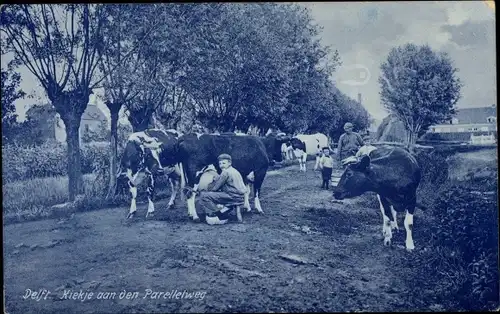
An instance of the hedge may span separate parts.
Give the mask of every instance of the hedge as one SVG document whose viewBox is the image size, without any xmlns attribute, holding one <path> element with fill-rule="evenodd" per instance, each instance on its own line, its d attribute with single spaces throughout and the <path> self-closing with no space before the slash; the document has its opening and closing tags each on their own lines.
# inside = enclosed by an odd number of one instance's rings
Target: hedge
<svg viewBox="0 0 500 314">
<path fill-rule="evenodd" d="M 457 305 L 462 309 L 475 311 L 480 310 L 490 310 L 498 305 L 499 280 L 498 273 L 498 224 L 497 191 L 496 184 L 485 184 L 485 182 L 472 182 L 473 180 L 461 185 L 454 185 L 441 192 L 432 209 L 432 215 L 435 220 L 432 226 L 432 246 L 436 249 L 429 265 L 429 270 L 438 269 L 440 265 L 454 265 L 449 267 L 441 268 L 440 274 L 435 274 L 437 288 L 447 293 L 447 298 L 457 298 Z M 496 176 L 487 179 L 496 183 Z"/>
<path fill-rule="evenodd" d="M 54 142 L 47 142 L 41 145 L 33 147 L 24 147 L 12 145 L 3 145 L 2 150 L 3 182 L 9 182 L 37 178 L 60 176 L 67 175 L 67 148 L 65 144 Z M 83 174 L 94 172 L 99 165 L 109 164 L 109 143 L 105 142 L 94 142 L 81 145 L 81 164 Z M 121 155 L 121 147 L 117 153 Z"/>
</svg>

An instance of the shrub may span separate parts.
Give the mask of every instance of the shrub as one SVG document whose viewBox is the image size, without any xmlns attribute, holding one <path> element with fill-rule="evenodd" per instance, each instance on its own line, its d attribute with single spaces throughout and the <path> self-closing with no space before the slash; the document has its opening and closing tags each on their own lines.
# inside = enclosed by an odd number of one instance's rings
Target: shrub
<svg viewBox="0 0 500 314">
<path fill-rule="evenodd" d="M 496 188 L 492 191 L 477 191 L 470 187 L 474 182 L 469 182 L 466 184 L 454 185 L 442 192 L 437 199 L 433 207 L 432 213 L 434 220 L 432 228 L 434 253 L 434 257 L 429 264 L 429 271 L 440 270 L 438 281 L 442 291 L 446 291 L 449 297 L 459 297 L 457 303 L 467 310 L 486 310 L 493 304 L 498 304 L 498 257 L 497 253 L 498 237 L 498 220 L 497 197 Z"/>
<path fill-rule="evenodd" d="M 67 175 L 67 149 L 65 144 L 54 142 L 47 142 L 41 145 L 32 147 L 23 147 L 15 145 L 6 145 L 2 146 L 2 156 L 4 157 L 2 162 L 4 182 L 9 182 L 37 178 L 61 176 Z M 83 174 L 93 173 L 98 165 L 109 165 L 109 142 L 93 142 L 81 145 L 81 167 Z M 122 149 L 119 145 L 119 158 Z"/>
<path fill-rule="evenodd" d="M 430 152 L 425 150 L 417 151 L 416 156 L 417 161 L 421 169 L 421 180 L 418 191 L 417 197 L 421 203 L 427 205 L 432 203 L 441 189 L 446 187 L 446 183 L 448 180 L 448 166 L 447 157 L 448 155 L 434 150 Z"/>
<path fill-rule="evenodd" d="M 2 146 L 3 166 L 3 175 L 5 183 L 29 178 L 53 176 L 65 175 L 67 172 L 67 155 L 65 146 L 61 144 L 53 142 L 46 142 L 41 145 L 32 147 L 23 147 L 15 145 L 8 145 Z"/>
<path fill-rule="evenodd" d="M 421 184 L 429 184 L 431 183 L 435 186 L 439 186 L 448 180 L 448 164 L 447 160 L 448 154 L 442 153 L 438 151 L 434 150 L 430 152 L 423 150 L 416 153 L 416 158 L 421 170 L 422 175 Z"/>
</svg>

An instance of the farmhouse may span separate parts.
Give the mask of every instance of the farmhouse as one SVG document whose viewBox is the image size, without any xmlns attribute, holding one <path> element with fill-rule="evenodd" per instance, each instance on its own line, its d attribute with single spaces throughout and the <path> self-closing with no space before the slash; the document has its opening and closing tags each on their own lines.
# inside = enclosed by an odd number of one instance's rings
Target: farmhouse
<svg viewBox="0 0 500 314">
<path fill-rule="evenodd" d="M 80 141 L 82 141 L 82 135 L 86 132 L 90 130 L 97 130 L 102 122 L 106 122 L 107 124 L 107 119 L 104 113 L 94 104 L 88 104 L 86 109 L 82 116 L 81 123 L 79 131 Z M 58 114 L 56 114 L 55 122 L 55 139 L 60 142 L 66 142 L 66 135 L 64 123 L 60 118 Z"/>
<path fill-rule="evenodd" d="M 454 141 L 467 142 L 471 144 L 493 144 L 497 142 L 497 109 L 495 104 L 491 105 L 492 106 L 473 108 L 462 108 L 457 110 L 457 112 L 453 118 L 445 123 L 431 126 L 426 134 L 422 138 L 423 140 L 436 141 Z"/>
</svg>

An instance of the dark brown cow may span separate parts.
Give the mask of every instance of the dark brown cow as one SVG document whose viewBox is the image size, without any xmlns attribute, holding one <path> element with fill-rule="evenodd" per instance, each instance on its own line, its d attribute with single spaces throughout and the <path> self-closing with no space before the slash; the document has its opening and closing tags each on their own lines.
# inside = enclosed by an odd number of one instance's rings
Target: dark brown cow
<svg viewBox="0 0 500 314">
<path fill-rule="evenodd" d="M 187 202 L 188 208 L 188 214 L 195 222 L 199 220 L 195 207 L 195 199 L 196 193 L 191 193 L 191 191 L 197 192 L 199 182 L 201 175 L 206 168 L 212 165 L 220 172 L 217 157 L 224 153 L 231 155 L 232 159 L 232 166 L 240 172 L 246 185 L 249 181 L 253 181 L 255 201 L 255 207 L 258 212 L 263 212 L 260 202 L 260 190 L 269 165 L 269 160 L 263 143 L 258 137 L 250 136 L 216 135 L 202 134 L 187 134 L 179 137 L 179 160 L 182 164 L 185 173 L 187 189 L 189 190 Z M 249 209 L 249 204 L 244 205 Z"/>
<path fill-rule="evenodd" d="M 335 199 L 353 198 L 369 191 L 377 193 L 383 218 L 384 245 L 391 245 L 392 229 L 398 229 L 396 212 L 406 212 L 404 223 L 406 231 L 406 248 L 409 252 L 414 249 L 414 243 L 412 235 L 413 225 L 413 218 L 416 206 L 425 209 L 425 207 L 417 203 L 416 192 L 421 179 L 421 170 L 415 158 L 407 151 L 398 147 L 379 147 L 361 158 L 349 157 L 343 162 L 348 165 L 333 192 Z"/>
</svg>

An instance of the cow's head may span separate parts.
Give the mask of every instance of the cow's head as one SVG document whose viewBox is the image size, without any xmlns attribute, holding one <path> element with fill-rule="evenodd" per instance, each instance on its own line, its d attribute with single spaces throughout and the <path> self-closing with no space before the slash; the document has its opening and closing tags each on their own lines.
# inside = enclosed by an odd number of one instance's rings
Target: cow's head
<svg viewBox="0 0 500 314">
<path fill-rule="evenodd" d="M 145 154 L 145 150 L 138 142 L 134 141 L 128 141 L 126 145 L 122 156 L 121 163 L 122 172 L 123 171 L 131 170 L 133 175 L 140 170 L 144 163 Z"/>
<path fill-rule="evenodd" d="M 270 139 L 270 143 L 271 147 L 270 148 L 272 152 L 272 156 L 270 156 L 271 162 L 281 162 L 283 159 L 282 153 L 282 149 L 281 148 L 283 143 L 287 143 L 290 141 L 290 137 L 283 133 L 279 133 L 275 135 L 273 134 L 267 135 L 267 138 Z"/>
<path fill-rule="evenodd" d="M 370 173 L 370 156 L 364 156 L 358 160 L 347 160 L 348 164 L 337 185 L 334 189 L 333 195 L 335 199 L 341 200 L 345 198 L 352 198 L 360 195 L 370 190 L 373 185 Z"/>
<path fill-rule="evenodd" d="M 120 163 L 120 170 L 117 174 L 117 187 L 115 190 L 115 194 L 117 194 L 125 188 L 127 187 L 127 182 L 140 171 L 144 164 L 145 160 L 145 151 L 137 141 L 129 140 L 126 145 L 124 150 L 122 156 Z"/>
</svg>

